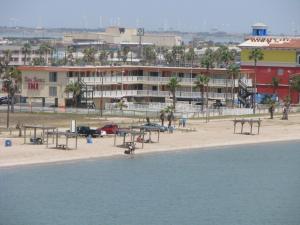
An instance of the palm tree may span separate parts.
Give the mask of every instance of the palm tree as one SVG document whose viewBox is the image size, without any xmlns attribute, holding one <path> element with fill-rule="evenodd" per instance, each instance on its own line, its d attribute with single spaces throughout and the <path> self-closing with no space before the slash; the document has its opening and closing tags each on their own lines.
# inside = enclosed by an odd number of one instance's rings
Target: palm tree
<svg viewBox="0 0 300 225">
<path fill-rule="evenodd" d="M 109 54 L 106 50 L 102 50 L 100 53 L 99 58 L 99 62 L 100 60 L 101 65 L 105 65 L 107 62 L 107 61 Z"/>
<path fill-rule="evenodd" d="M 2 63 L 2 68 L 4 68 L 8 67 L 8 66 L 12 59 L 12 52 L 9 50 L 4 50 L 3 53 L 3 59 L 0 61 L 2 61 L 1 65 Z"/>
<path fill-rule="evenodd" d="M 255 91 L 253 99 L 253 112 L 255 115 L 256 111 L 256 91 L 257 93 L 256 88 L 257 84 L 256 83 L 256 75 L 257 77 L 256 72 L 257 62 L 261 60 L 263 60 L 264 56 L 264 55 L 261 49 L 255 48 L 254 49 L 250 51 L 249 58 L 249 60 L 253 60 L 254 62 L 255 73 L 254 82 L 254 87 Z"/>
<path fill-rule="evenodd" d="M 280 79 L 276 77 L 273 77 L 271 81 L 271 85 L 273 90 L 273 94 L 276 94 L 278 87 L 279 87 Z"/>
<path fill-rule="evenodd" d="M 85 48 L 83 52 L 84 56 L 83 59 L 86 64 L 95 64 L 95 59 L 96 49 L 94 48 L 86 48 L 86 50 Z"/>
<path fill-rule="evenodd" d="M 172 95 L 173 104 L 173 108 L 175 112 L 176 102 L 176 91 L 178 87 L 179 89 L 180 85 L 180 81 L 177 77 L 173 77 L 169 80 L 169 84 L 168 82 L 167 86 Z"/>
<path fill-rule="evenodd" d="M 118 49 L 117 54 L 118 62 L 121 61 L 122 56 L 122 52 L 119 50 Z"/>
<path fill-rule="evenodd" d="M 292 78 L 292 89 L 296 91 L 300 94 L 300 76 L 296 76 Z"/>
<path fill-rule="evenodd" d="M 41 44 L 38 50 L 39 54 L 39 60 L 35 59 L 34 62 L 35 65 L 44 65 L 49 63 L 48 56 L 48 54 L 52 54 L 52 49 L 50 45 L 46 43 L 42 43 L 44 44 Z"/>
<path fill-rule="evenodd" d="M 157 54 L 154 47 L 152 46 L 146 46 L 145 48 L 144 46 L 143 53 L 143 58 L 145 61 L 147 65 L 147 63 L 149 64 L 153 64 L 155 62 L 157 55 Z"/>
<path fill-rule="evenodd" d="M 172 51 L 172 56 L 174 64 L 178 65 L 176 64 L 178 64 L 179 67 L 180 65 L 184 59 L 184 56 L 185 50 L 184 46 L 173 46 Z"/>
<path fill-rule="evenodd" d="M 187 53 L 185 53 L 185 56 L 186 60 L 190 62 L 192 68 L 196 55 L 193 47 L 190 47 Z"/>
<path fill-rule="evenodd" d="M 226 46 L 220 46 L 215 53 L 215 58 L 217 63 L 219 67 L 223 67 L 229 69 L 229 65 L 233 64 L 236 54 L 236 52 L 232 50 L 228 50 L 230 49 Z M 228 83 L 228 79 L 230 78 L 226 78 L 226 85 L 225 98 L 226 103 L 227 101 Z"/>
<path fill-rule="evenodd" d="M 228 68 L 228 70 L 231 75 L 232 84 L 231 88 L 232 102 L 232 107 L 234 107 L 234 103 L 235 99 L 234 94 L 235 82 L 234 82 L 237 77 L 240 73 L 240 67 L 238 65 L 234 64 L 230 64 Z"/>
<path fill-rule="evenodd" d="M 123 63 L 126 63 L 129 51 L 130 51 L 130 47 L 128 46 L 126 46 L 122 48 L 122 53 Z"/>
<path fill-rule="evenodd" d="M 27 60 L 27 56 L 31 54 L 31 45 L 29 43 L 25 43 L 22 48 L 22 50 L 21 48 L 23 55 L 24 53 L 24 65 L 26 65 Z"/>
<path fill-rule="evenodd" d="M 167 65 L 174 64 L 174 58 L 172 52 L 168 50 L 165 50 L 163 53 L 165 61 L 165 62 Z"/>
<path fill-rule="evenodd" d="M 208 85 L 209 81 L 209 77 L 206 76 L 201 74 L 201 75 L 198 76 L 196 81 L 194 83 L 196 86 L 197 89 L 198 87 L 201 93 L 201 98 L 202 102 L 201 106 L 201 110 L 203 113 L 203 107 L 204 103 L 203 98 L 204 100 L 204 88 Z M 208 99 L 205 100 L 208 101 Z"/>
<path fill-rule="evenodd" d="M 120 109 L 122 112 L 123 108 L 127 108 L 128 106 L 122 98 L 116 105 L 116 107 Z"/>
<path fill-rule="evenodd" d="M 7 67 L 4 72 L 2 78 L 4 81 L 4 86 L 7 91 L 8 94 L 8 98 L 12 100 L 10 102 L 11 104 L 11 112 L 14 112 L 14 106 L 15 94 L 20 91 L 21 77 L 21 72 L 14 67 Z"/>
<path fill-rule="evenodd" d="M 72 93 L 72 96 L 73 106 L 77 107 L 78 105 L 78 101 L 82 93 L 82 85 L 78 82 L 72 82 L 68 84 L 65 88 L 65 93 Z"/>
<path fill-rule="evenodd" d="M 74 58 L 73 53 L 77 52 L 76 51 L 75 47 L 73 46 L 68 46 L 67 49 L 67 54 L 66 63 L 70 65 L 74 65 Z"/>
<path fill-rule="evenodd" d="M 211 77 L 210 76 L 210 68 L 211 70 L 214 66 L 215 60 L 216 58 L 214 52 L 209 48 L 205 51 L 204 55 L 201 60 L 201 66 L 205 67 L 207 72 L 207 76 Z M 207 91 L 206 95 L 207 95 L 206 107 L 208 110 L 208 83 L 207 86 Z"/>
<path fill-rule="evenodd" d="M 229 64 L 233 62 L 235 58 L 236 54 L 237 53 L 233 50 L 228 50 L 230 49 L 226 46 L 220 46 L 216 52 L 215 51 L 216 60 L 218 64 L 218 66 L 221 66 L 227 68 Z"/>
</svg>

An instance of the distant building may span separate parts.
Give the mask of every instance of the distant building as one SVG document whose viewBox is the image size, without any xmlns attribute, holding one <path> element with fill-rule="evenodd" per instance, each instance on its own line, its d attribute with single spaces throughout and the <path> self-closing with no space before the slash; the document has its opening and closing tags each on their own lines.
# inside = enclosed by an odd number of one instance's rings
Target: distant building
<svg viewBox="0 0 300 225">
<path fill-rule="evenodd" d="M 252 36 L 246 38 L 245 42 L 244 42 L 238 46 L 242 49 L 241 56 L 241 68 L 246 69 L 254 69 L 254 62 L 248 58 L 251 51 L 256 48 L 261 49 L 264 55 L 263 60 L 257 62 L 256 76 L 257 84 L 257 92 L 261 94 L 277 94 L 280 100 L 284 100 L 287 96 L 291 96 L 292 103 L 299 103 L 299 94 L 292 90 L 290 81 L 293 76 L 300 76 L 300 37 L 290 37 L 268 36 L 266 25 L 260 23 L 252 26 L 253 29 Z M 279 87 L 275 90 L 271 85 L 273 76 L 279 79 Z"/>
<path fill-rule="evenodd" d="M 94 42 L 112 44 L 123 45 L 121 44 L 128 45 L 138 45 L 139 43 L 138 29 L 132 28 L 109 27 L 103 32 L 99 32 L 71 33 L 64 35 L 63 41 L 67 44 L 72 44 L 80 42 Z M 165 46 L 169 47 L 181 45 L 182 43 L 182 39 L 180 36 L 169 34 L 165 34 L 145 33 L 142 39 L 142 45 L 148 45 Z"/>
<path fill-rule="evenodd" d="M 19 65 L 23 65 L 25 56 L 22 50 L 23 46 L 21 45 L 0 45 L 0 58 L 3 58 L 5 53 L 5 51 L 9 50 L 11 53 L 11 60 L 9 64 L 10 65 L 18 66 Z M 36 59 L 40 57 L 39 51 L 38 53 L 39 46 L 31 46 L 31 49 L 30 54 L 27 54 L 26 59 L 26 65 L 31 64 L 35 58 Z M 53 57 L 49 54 L 48 53 L 46 61 L 49 62 L 51 61 L 51 57 Z M 47 56 L 43 55 L 43 59 L 44 58 Z"/>
</svg>

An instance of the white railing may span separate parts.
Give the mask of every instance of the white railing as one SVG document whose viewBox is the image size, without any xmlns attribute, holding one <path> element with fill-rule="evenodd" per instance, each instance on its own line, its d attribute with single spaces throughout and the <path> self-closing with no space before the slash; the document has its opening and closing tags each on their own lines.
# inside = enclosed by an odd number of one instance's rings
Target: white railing
<svg viewBox="0 0 300 225">
<path fill-rule="evenodd" d="M 107 98 L 119 98 L 132 96 L 149 97 L 162 97 L 166 98 L 167 97 L 172 97 L 171 93 L 168 91 L 162 91 L 142 90 L 115 90 L 111 91 L 103 91 L 103 93 L 100 92 L 102 91 L 94 91 L 93 96 L 94 98 L 98 98 L 102 97 Z M 179 98 L 191 98 L 195 99 L 203 97 L 202 96 L 200 92 L 189 92 L 180 91 L 176 92 L 176 97 Z M 217 99 L 225 99 L 226 97 L 229 99 L 232 97 L 231 93 L 223 93 L 209 92 L 208 94 L 208 98 Z M 87 97 L 92 97 L 92 93 L 87 93 L 88 95 Z M 206 93 L 204 93 L 204 97 L 206 98 L 207 97 Z M 85 95 L 86 93 L 84 93 L 84 97 L 86 97 Z"/>
<path fill-rule="evenodd" d="M 170 77 L 162 77 L 140 76 L 105 76 L 107 77 L 103 77 L 103 84 L 105 85 L 116 84 L 132 84 L 136 83 L 141 84 L 166 84 L 170 81 Z M 209 82 L 209 86 L 214 87 L 231 87 L 232 85 L 232 80 L 230 79 L 219 79 L 211 78 Z M 80 79 L 82 80 L 82 81 L 89 85 L 101 85 L 102 83 L 102 77 L 84 77 Z M 197 81 L 197 78 L 180 78 L 180 81 L 181 85 L 190 86 L 190 85 L 195 86 L 195 81 Z M 250 79 L 243 79 L 243 82 L 249 86 L 252 86 L 252 80 Z M 69 82 L 75 82 L 79 79 L 74 77 L 73 78 L 69 78 Z M 235 87 L 238 87 L 238 79 L 235 79 L 234 82 Z"/>
</svg>

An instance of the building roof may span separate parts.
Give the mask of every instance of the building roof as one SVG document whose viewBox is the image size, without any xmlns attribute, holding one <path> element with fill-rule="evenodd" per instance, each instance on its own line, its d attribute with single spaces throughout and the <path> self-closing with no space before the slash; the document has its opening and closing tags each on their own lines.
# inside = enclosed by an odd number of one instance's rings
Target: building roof
<svg viewBox="0 0 300 225">
<path fill-rule="evenodd" d="M 259 22 L 254 24 L 253 23 L 252 28 L 262 27 L 263 28 L 267 28 L 267 25 L 261 22 Z"/>
<path fill-rule="evenodd" d="M 127 65 L 123 66 L 57 66 L 59 67 L 53 66 L 18 66 L 18 70 L 23 71 L 33 71 L 56 72 L 70 72 L 68 71 L 77 72 L 97 72 L 95 71 L 103 72 L 107 72 L 112 71 L 116 72 L 129 71 L 141 70 L 148 71 L 156 71 L 154 72 L 161 71 L 165 72 L 184 73 L 207 73 L 207 69 L 198 67 L 193 68 L 187 67 L 178 67 L 156 66 L 136 66 Z M 224 68 L 215 68 L 210 70 L 211 75 L 212 74 L 220 74 L 228 71 Z M 254 73 L 254 69 L 240 69 L 241 73 L 247 73 L 249 74 Z"/>
<path fill-rule="evenodd" d="M 248 48 L 246 47 L 253 48 L 274 48 L 293 49 L 300 49 L 300 37 L 277 37 L 265 36 L 263 37 L 253 36 L 249 38 L 246 41 L 239 45 L 239 47 L 244 48 Z"/>
</svg>

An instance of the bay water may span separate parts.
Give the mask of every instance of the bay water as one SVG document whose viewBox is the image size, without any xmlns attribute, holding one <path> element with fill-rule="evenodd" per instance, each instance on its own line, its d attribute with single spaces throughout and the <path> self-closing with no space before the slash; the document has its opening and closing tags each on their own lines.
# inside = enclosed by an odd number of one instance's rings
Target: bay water
<svg viewBox="0 0 300 225">
<path fill-rule="evenodd" d="M 300 142 L 282 142 L 196 150 L 169 152 L 109 158 L 7 168 L 0 169 L 0 225 L 132 225 L 226 225 L 300 225 Z"/>
</svg>

